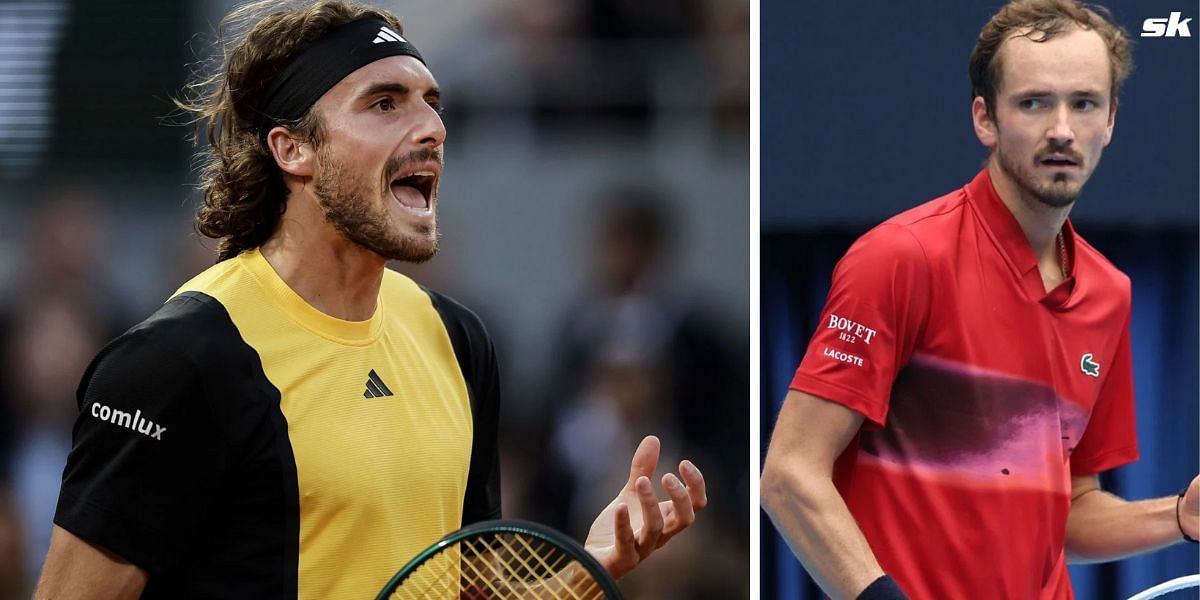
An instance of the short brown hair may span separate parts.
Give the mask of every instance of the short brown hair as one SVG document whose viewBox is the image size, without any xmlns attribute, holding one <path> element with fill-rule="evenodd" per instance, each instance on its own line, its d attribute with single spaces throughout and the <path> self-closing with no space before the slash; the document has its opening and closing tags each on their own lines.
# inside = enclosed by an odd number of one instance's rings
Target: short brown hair
<svg viewBox="0 0 1200 600">
<path fill-rule="evenodd" d="M 1085 4 L 1076 0 L 1013 0 L 996 13 L 982 29 L 971 55 L 969 65 L 972 98 L 983 96 L 989 116 L 994 117 L 996 94 L 1000 84 L 1001 64 L 998 53 L 1002 43 L 1016 34 L 1035 42 L 1049 41 L 1073 26 L 1096 32 L 1103 40 L 1108 50 L 1111 76 L 1110 98 L 1115 104 L 1120 88 L 1132 69 L 1131 45 L 1126 31 L 1115 23 L 1110 10 L 1100 6 Z"/>
<path fill-rule="evenodd" d="M 386 20 L 396 32 L 404 32 L 398 18 L 386 12 L 348 0 L 320 0 L 312 4 L 286 0 L 261 0 L 238 7 L 222 20 L 217 31 L 221 65 L 210 75 L 199 75 L 185 90 L 185 98 L 176 100 L 176 104 L 202 126 L 208 145 L 196 155 L 202 167 L 200 185 L 204 197 L 196 218 L 196 230 L 207 237 L 219 239 L 218 262 L 243 252 L 260 246 L 274 233 L 286 208 L 287 190 L 280 170 L 259 136 L 255 121 L 273 76 L 304 49 L 336 27 L 369 15 Z M 319 115 L 311 109 L 296 121 L 282 124 L 303 139 L 319 145 L 323 130 Z"/>
</svg>

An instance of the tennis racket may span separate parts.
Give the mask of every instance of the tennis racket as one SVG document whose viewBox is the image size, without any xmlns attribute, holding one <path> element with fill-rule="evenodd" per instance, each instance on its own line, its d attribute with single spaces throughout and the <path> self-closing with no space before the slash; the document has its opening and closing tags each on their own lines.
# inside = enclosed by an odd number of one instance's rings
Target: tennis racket
<svg viewBox="0 0 1200 600">
<path fill-rule="evenodd" d="M 1159 597 L 1174 591 L 1190 588 L 1200 587 L 1200 574 L 1195 574 L 1176 578 L 1152 587 L 1130 597 L 1129 600 L 1148 600 Z"/>
<path fill-rule="evenodd" d="M 496 520 L 477 523 L 453 532 L 419 554 L 392 577 L 378 594 L 376 600 L 407 599 L 501 600 L 520 599 L 622 600 L 620 592 L 610 574 L 577 542 L 552 529 L 535 523 L 517 520 Z"/>
</svg>

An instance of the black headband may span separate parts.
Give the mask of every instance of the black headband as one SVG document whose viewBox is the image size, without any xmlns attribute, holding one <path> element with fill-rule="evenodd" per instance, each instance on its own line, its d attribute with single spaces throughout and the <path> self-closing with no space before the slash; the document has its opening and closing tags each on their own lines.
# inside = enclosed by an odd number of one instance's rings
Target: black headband
<svg viewBox="0 0 1200 600">
<path fill-rule="evenodd" d="M 389 23 L 375 16 L 369 16 L 338 26 L 317 40 L 288 63 L 273 79 L 259 113 L 256 126 L 260 139 L 265 141 L 267 132 L 276 124 L 294 121 L 302 117 L 322 95 L 352 72 L 368 64 L 386 57 L 401 55 L 411 56 L 426 64 L 417 49 L 392 28 Z"/>
</svg>

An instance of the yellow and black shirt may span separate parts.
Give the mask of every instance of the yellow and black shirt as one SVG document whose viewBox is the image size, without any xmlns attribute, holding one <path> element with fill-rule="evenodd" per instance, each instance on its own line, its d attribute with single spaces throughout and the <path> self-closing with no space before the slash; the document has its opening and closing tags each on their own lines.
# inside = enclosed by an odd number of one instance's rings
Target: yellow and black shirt
<svg viewBox="0 0 1200 600">
<path fill-rule="evenodd" d="M 84 375 L 78 394 L 80 409 L 54 523 L 88 541 L 111 550 L 150 573 L 144 598 L 371 598 L 398 568 L 422 549 L 463 524 L 500 516 L 497 443 L 498 377 L 493 348 L 481 321 L 464 307 L 391 271 L 385 271 L 377 309 L 370 321 L 348 323 L 313 309 L 284 283 L 257 250 L 213 266 L 182 287 L 158 312 L 104 348 Z"/>
</svg>

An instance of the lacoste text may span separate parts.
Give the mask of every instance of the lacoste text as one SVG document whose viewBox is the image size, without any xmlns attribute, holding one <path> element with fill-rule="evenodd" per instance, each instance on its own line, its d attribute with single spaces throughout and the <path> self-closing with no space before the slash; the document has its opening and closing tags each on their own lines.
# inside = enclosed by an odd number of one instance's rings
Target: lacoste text
<svg viewBox="0 0 1200 600">
<path fill-rule="evenodd" d="M 855 343 L 856 339 L 862 339 L 866 344 L 870 344 L 872 339 L 877 333 L 877 331 L 863 325 L 831 313 L 828 322 L 827 329 L 831 329 L 840 330 L 839 338 L 849 343 Z"/>
<path fill-rule="evenodd" d="M 823 354 L 836 360 L 861 367 L 865 364 L 861 357 L 834 350 L 828 347 L 825 347 Z"/>
<path fill-rule="evenodd" d="M 161 441 L 161 435 L 166 431 L 165 427 L 158 425 L 147 419 L 142 418 L 140 410 L 136 410 L 133 414 L 106 406 L 99 403 L 93 403 L 91 407 L 92 416 L 119 426 L 127 428 Z"/>
<path fill-rule="evenodd" d="M 1181 20 L 1182 12 L 1171 12 L 1169 18 L 1151 18 L 1144 20 L 1141 37 L 1191 37 L 1190 29 L 1187 24 L 1193 19 L 1189 18 Z"/>
</svg>

